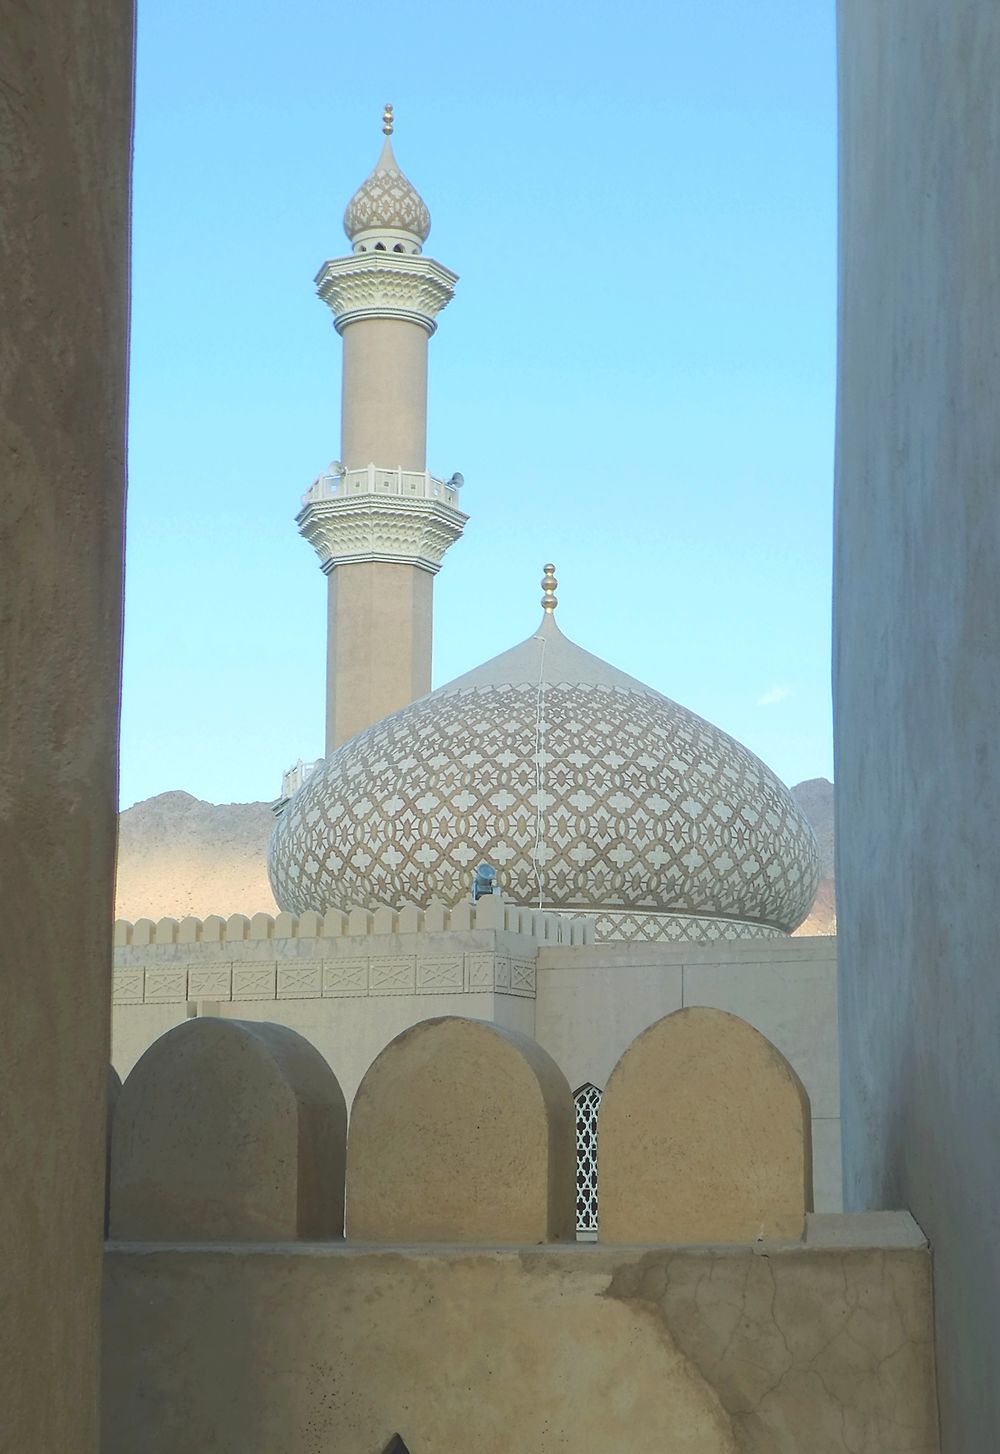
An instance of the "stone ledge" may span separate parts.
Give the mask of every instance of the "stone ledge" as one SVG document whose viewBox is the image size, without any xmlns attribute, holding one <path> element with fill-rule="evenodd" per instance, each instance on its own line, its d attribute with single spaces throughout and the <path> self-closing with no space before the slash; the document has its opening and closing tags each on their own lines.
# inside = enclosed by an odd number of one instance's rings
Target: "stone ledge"
<svg viewBox="0 0 1000 1454">
<path fill-rule="evenodd" d="M 513 1448 L 547 1452 L 568 1446 L 587 1454 L 681 1447 L 698 1454 L 767 1449 L 769 1454 L 855 1454 L 863 1447 L 938 1454 L 929 1249 L 907 1213 L 811 1217 L 805 1242 L 754 1247 L 608 1247 L 598 1244 L 492 1247 L 325 1244 L 161 1246 L 109 1244 L 105 1257 L 105 1412 L 108 1450 L 165 1454 L 217 1445 L 246 1454 L 310 1454 L 318 1447 L 371 1454 L 398 1428 L 410 1447 L 498 1454 Z"/>
</svg>

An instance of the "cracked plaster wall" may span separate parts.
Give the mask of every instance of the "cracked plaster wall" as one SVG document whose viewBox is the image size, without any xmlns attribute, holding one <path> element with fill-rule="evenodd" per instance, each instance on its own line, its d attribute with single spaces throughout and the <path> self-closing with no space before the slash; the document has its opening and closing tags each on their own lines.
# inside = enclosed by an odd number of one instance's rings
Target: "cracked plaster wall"
<svg viewBox="0 0 1000 1454">
<path fill-rule="evenodd" d="M 380 1454 L 397 1431 L 414 1454 L 450 1451 L 610 1454 L 937 1454 L 930 1320 L 930 1259 L 923 1238 L 905 1213 L 860 1218 L 812 1217 L 805 1243 L 713 1248 L 576 1247 L 393 1249 L 351 1246 L 153 1248 L 110 1244 L 106 1260 L 105 1454 L 164 1454 L 210 1448 L 222 1454 Z"/>
</svg>

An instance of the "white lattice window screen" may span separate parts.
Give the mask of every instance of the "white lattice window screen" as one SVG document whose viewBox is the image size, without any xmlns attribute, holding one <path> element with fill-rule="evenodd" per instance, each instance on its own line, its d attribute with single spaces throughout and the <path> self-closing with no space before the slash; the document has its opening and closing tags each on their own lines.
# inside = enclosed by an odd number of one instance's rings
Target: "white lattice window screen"
<svg viewBox="0 0 1000 1454">
<path fill-rule="evenodd" d="M 598 1114 L 603 1092 L 593 1084 L 587 1082 L 574 1093 L 576 1134 L 576 1221 L 578 1234 L 596 1234 L 598 1227 L 597 1156 L 598 1140 Z"/>
</svg>

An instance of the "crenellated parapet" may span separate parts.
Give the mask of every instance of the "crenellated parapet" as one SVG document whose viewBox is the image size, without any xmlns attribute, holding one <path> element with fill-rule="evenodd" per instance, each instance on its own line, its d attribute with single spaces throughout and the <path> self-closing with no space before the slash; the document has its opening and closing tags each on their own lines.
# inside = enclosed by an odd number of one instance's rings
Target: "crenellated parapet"
<svg viewBox="0 0 1000 1454">
<path fill-rule="evenodd" d="M 187 1002 L 343 998 L 390 995 L 489 994 L 534 999 L 536 985 L 535 959 L 540 946 L 581 946 L 593 943 L 593 920 L 505 904 L 500 895 L 486 895 L 476 903 L 415 905 L 341 911 L 218 916 L 117 921 L 114 927 L 114 1002 L 117 1006 Z"/>
<path fill-rule="evenodd" d="M 291 913 L 195 917 L 128 920 L 115 920 L 114 947 L 295 939 L 306 940 L 483 930 L 528 936 L 543 944 L 581 945 L 594 943 L 593 918 L 584 915 L 573 916 L 506 903 L 498 893 L 482 897 L 474 905 L 466 899 L 449 908 L 442 902 L 433 902 L 425 908 L 407 904 L 397 910 L 386 905 L 373 911 L 358 907 L 345 912 L 330 910 L 324 915 L 311 911 L 298 915 Z"/>
</svg>

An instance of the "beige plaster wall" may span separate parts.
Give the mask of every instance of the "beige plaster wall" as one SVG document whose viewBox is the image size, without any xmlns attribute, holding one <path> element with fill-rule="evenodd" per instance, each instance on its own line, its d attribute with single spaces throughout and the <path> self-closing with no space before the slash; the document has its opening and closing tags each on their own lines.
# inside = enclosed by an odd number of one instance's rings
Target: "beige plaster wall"
<svg viewBox="0 0 1000 1454">
<path fill-rule="evenodd" d="M 4 926 L 0 971 L 5 1007 L 0 1035 L 0 1448 L 12 1451 L 91 1451 L 96 1448 L 98 1293 L 103 1214 L 116 789 L 122 571 L 133 8 L 122 0 L 37 0 L 3 8 L 0 107 L 0 446 L 0 919 Z"/>
<path fill-rule="evenodd" d="M 662 1016 L 680 1008 L 701 1004 L 735 1013 L 759 1030 L 784 1054 L 804 1083 L 811 1102 L 815 1205 L 818 1211 L 837 1211 L 842 1206 L 837 1005 L 837 940 L 827 937 L 805 937 L 707 946 L 645 945 L 542 946 L 538 955 L 535 1035 L 565 1072 L 574 1090 L 588 1081 L 603 1089 L 617 1060 L 639 1033 Z"/>
<path fill-rule="evenodd" d="M 801 1080 L 773 1044 L 741 1018 L 713 1008 L 696 1006 L 675 1011 L 646 1029 L 626 1051 L 613 1071 L 601 1101 L 598 1125 L 599 1238 L 603 1242 L 645 1242 L 726 1243 L 797 1239 L 804 1233 L 806 1214 L 813 1210 L 810 1110 Z"/>
<path fill-rule="evenodd" d="M 332 1068 L 312 1044 L 285 1026 L 202 1017 L 188 1020 L 155 1042 L 132 1071 L 118 1097 L 113 1119 L 109 1211 L 110 1237 L 132 1241 L 259 1241 L 310 1240 L 343 1236 L 347 1111 L 344 1096 Z"/>
<path fill-rule="evenodd" d="M 123 943 L 115 950 L 114 1064 L 123 1076 L 151 1041 L 189 1014 L 203 1013 L 286 1023 L 315 1044 L 334 1068 L 350 1104 L 366 1068 L 395 1035 L 420 1020 L 447 1013 L 482 1018 L 533 1037 L 553 1056 L 574 1089 L 589 1081 L 603 1088 L 616 1061 L 635 1037 L 663 1015 L 687 1005 L 707 1005 L 740 1015 L 774 1043 L 801 1077 L 811 1100 L 815 1207 L 820 1211 L 838 1211 L 842 1205 L 837 1030 L 836 940 L 829 938 L 728 942 L 711 946 L 555 943 L 571 933 L 567 920 L 505 906 L 503 922 L 523 923 L 523 931 L 443 928 L 438 932 L 333 935 L 310 938 L 277 933 L 279 922 L 260 915 L 259 938 L 243 937 L 250 924 L 236 924 L 236 938 L 175 942 L 179 926 L 164 920 L 164 942 Z M 477 911 L 482 919 L 494 911 L 485 899 Z M 465 906 L 451 912 L 469 921 Z M 145 937 L 157 937 L 147 920 Z"/>
<path fill-rule="evenodd" d="M 123 946 L 116 949 L 113 1061 L 123 1078 L 152 1041 L 191 1014 L 213 1014 L 241 1020 L 277 1021 L 300 1032 L 319 1049 L 337 1074 L 349 1105 L 369 1064 L 396 1035 L 421 1020 L 449 1013 L 483 1019 L 528 1035 L 534 1034 L 535 941 L 525 935 L 478 929 L 434 933 L 373 935 L 332 939 L 284 938 Z"/>
<path fill-rule="evenodd" d="M 1000 1301 L 1000 1160 L 996 1154 L 1000 1093 L 997 863 L 1000 859 L 1000 527 L 997 488 L 1000 472 L 1000 9 L 994 0 L 840 0 L 841 187 L 840 342 L 836 547 L 835 719 L 846 1198 L 852 1207 L 908 1205 L 934 1244 L 943 1444 L 949 1454 L 994 1454 L 1000 1427 Z"/>
<path fill-rule="evenodd" d="M 328 578 L 327 684 L 327 754 L 351 736 L 431 691 L 432 653 L 433 575 L 422 568 L 398 562 L 349 562 L 335 567 Z"/>
<path fill-rule="evenodd" d="M 397 1432 L 415 1454 L 423 1450 L 601 1454 L 644 1454 L 653 1448 L 679 1454 L 936 1454 L 929 1254 L 910 1217 L 899 1214 L 869 1218 L 812 1218 L 805 1243 L 754 1248 L 611 1248 L 565 1245 L 492 1249 L 371 1248 L 326 1244 L 291 1252 L 274 1248 L 108 1248 L 105 1308 L 104 1454 L 166 1454 L 211 1448 L 225 1454 L 307 1454 L 336 1447 L 338 1454 L 381 1454 Z"/>
<path fill-rule="evenodd" d="M 342 409 L 341 459 L 347 468 L 362 468 L 373 462 L 380 467 L 422 471 L 426 466 L 426 430 L 428 333 L 419 324 L 391 318 L 371 318 L 348 324 L 343 331 Z"/>
<path fill-rule="evenodd" d="M 360 1242 L 531 1243 L 575 1240 L 575 1161 L 573 1096 L 562 1072 L 533 1038 L 496 1025 L 457 1016 L 443 1016 L 412 1026 L 383 1049 L 363 1078 L 352 1106 L 348 1144 L 346 1225 L 349 1237 Z"/>
</svg>

